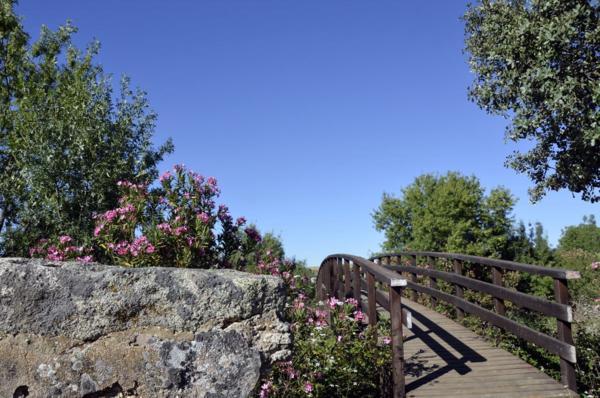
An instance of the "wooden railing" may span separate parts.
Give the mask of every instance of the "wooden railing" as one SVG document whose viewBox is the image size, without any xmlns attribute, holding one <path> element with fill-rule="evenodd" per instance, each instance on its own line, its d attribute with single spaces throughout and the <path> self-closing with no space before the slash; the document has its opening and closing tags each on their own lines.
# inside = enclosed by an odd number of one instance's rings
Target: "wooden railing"
<svg viewBox="0 0 600 398">
<path fill-rule="evenodd" d="M 403 323 L 410 327 L 410 315 L 402 309 L 401 300 L 401 289 L 407 285 L 407 281 L 396 272 L 360 257 L 344 254 L 333 254 L 324 259 L 319 269 L 317 280 L 317 295 L 319 299 L 324 301 L 329 297 L 345 298 L 354 297 L 367 314 L 369 324 L 374 326 L 377 322 L 377 304 L 389 311 L 391 320 L 391 335 L 393 375 L 392 375 L 394 387 L 393 392 L 394 397 L 404 397 L 405 390 L 404 379 L 404 360 L 402 327 Z M 390 292 L 384 292 L 376 287 L 377 282 L 386 287 Z M 366 290 L 367 304 L 362 299 L 362 290 Z"/>
<path fill-rule="evenodd" d="M 569 304 L 568 280 L 580 278 L 579 272 L 560 269 L 467 255 L 448 253 L 426 252 L 401 252 L 375 256 L 370 260 L 381 265 L 384 269 L 408 276 L 407 286 L 412 300 L 417 301 L 417 292 L 429 296 L 431 305 L 435 307 L 438 299 L 454 306 L 457 318 L 460 322 L 466 313 L 476 316 L 492 325 L 496 326 L 544 349 L 560 358 L 561 382 L 573 391 L 577 391 L 575 374 L 576 352 L 572 336 L 571 325 L 573 318 L 572 308 Z M 555 302 L 543 298 L 522 293 L 504 286 L 503 279 L 505 271 L 515 271 L 550 277 L 554 280 Z M 557 336 L 553 337 L 530 328 L 511 319 L 506 316 L 506 300 L 521 308 L 525 308 L 556 319 L 557 325 Z M 490 295 L 493 299 L 493 311 L 485 308 L 464 298 L 464 288 Z M 465 274 L 464 267 L 467 263 L 474 267 L 489 267 L 491 271 L 491 282 L 472 278 Z M 452 293 L 445 292 L 438 288 L 438 280 L 442 280 L 453 286 Z M 451 268 L 452 272 L 436 269 L 436 261 L 446 261 L 446 268 Z M 419 283 L 418 276 L 422 276 L 423 283 Z"/>
</svg>

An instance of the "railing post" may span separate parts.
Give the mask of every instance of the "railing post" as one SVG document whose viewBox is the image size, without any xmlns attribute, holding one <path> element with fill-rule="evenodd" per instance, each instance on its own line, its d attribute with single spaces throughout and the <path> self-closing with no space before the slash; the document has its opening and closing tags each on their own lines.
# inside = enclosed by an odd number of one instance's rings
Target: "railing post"
<svg viewBox="0 0 600 398">
<path fill-rule="evenodd" d="M 326 297 L 331 295 L 331 269 L 330 262 L 329 260 L 324 264 L 325 268 L 323 274 L 323 283 L 325 291 L 324 290 L 324 295 L 323 299 L 324 299 L 328 298 Z"/>
<path fill-rule="evenodd" d="M 429 277 L 429 287 L 433 289 L 437 289 L 437 279 L 433 277 Z M 435 258 L 433 257 L 428 257 L 428 268 L 432 270 L 435 270 Z M 431 296 L 430 297 L 430 302 L 433 309 L 437 308 L 437 299 Z"/>
<path fill-rule="evenodd" d="M 374 326 L 377 324 L 376 297 L 376 289 L 374 276 L 369 272 L 367 270 L 367 279 L 368 301 L 368 317 L 369 325 Z"/>
<path fill-rule="evenodd" d="M 456 274 L 461 275 L 462 275 L 462 261 L 458 260 L 454 260 L 453 265 L 453 269 Z M 455 293 L 456 297 L 463 299 L 464 298 L 464 294 L 463 287 L 457 284 L 454 285 L 455 289 Z M 464 318 L 464 310 L 458 307 L 455 307 L 457 320 L 460 322 L 462 322 Z"/>
<path fill-rule="evenodd" d="M 344 291 L 343 293 L 344 286 L 343 275 L 344 277 L 343 261 L 342 257 L 337 259 L 338 277 L 338 288 L 336 292 L 338 298 L 343 299 L 344 297 Z"/>
<path fill-rule="evenodd" d="M 348 260 L 344 260 L 344 292 L 343 297 L 344 299 L 348 297 L 351 293 L 352 288 L 351 283 L 351 278 L 349 261 Z"/>
<path fill-rule="evenodd" d="M 560 357 L 561 378 L 561 382 L 571 390 L 577 392 L 575 369 L 574 364 Z M 558 303 L 568 305 L 569 301 L 568 284 L 566 279 L 554 279 L 554 286 L 555 298 Z M 557 320 L 557 329 L 558 339 L 570 345 L 574 345 L 573 337 L 572 336 L 571 323 L 558 319 Z"/>
<path fill-rule="evenodd" d="M 331 260 L 330 266 L 332 267 L 332 285 L 331 294 L 329 294 L 333 297 L 338 297 L 339 282 L 339 278 L 338 273 L 339 273 L 338 264 L 337 265 L 338 259 L 336 258 Z"/>
<path fill-rule="evenodd" d="M 357 264 L 353 264 L 353 297 L 357 300 L 359 304 L 359 308 L 362 308 L 361 301 L 361 277 L 360 266 Z"/>
<path fill-rule="evenodd" d="M 392 350 L 393 379 L 394 387 L 393 396 L 396 398 L 403 398 L 405 394 L 404 365 L 403 337 L 402 322 L 401 289 L 398 287 L 390 287 L 389 296 L 390 306 Z"/>
<path fill-rule="evenodd" d="M 410 292 L 410 296 L 412 301 L 417 302 L 418 297 L 417 295 L 417 291 L 411 288 Z M 417 267 L 417 256 L 415 255 L 411 255 L 410 258 L 410 266 Z M 415 273 L 411 273 L 410 276 L 411 282 L 412 282 L 416 284 L 417 282 L 417 274 Z"/>
<path fill-rule="evenodd" d="M 492 278 L 493 284 L 499 286 L 503 286 L 503 275 L 502 270 L 498 267 L 492 267 Z M 505 316 L 505 305 L 504 300 L 494 297 L 493 299 L 495 312 L 500 315 Z"/>
</svg>

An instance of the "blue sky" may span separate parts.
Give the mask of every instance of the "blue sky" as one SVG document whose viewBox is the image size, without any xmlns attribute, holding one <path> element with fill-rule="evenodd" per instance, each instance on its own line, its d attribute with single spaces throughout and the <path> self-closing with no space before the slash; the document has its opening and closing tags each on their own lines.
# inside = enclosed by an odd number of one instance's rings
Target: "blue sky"
<svg viewBox="0 0 600 398">
<path fill-rule="evenodd" d="M 598 206 L 586 203 L 566 192 L 552 193 L 533 206 L 527 197 L 528 179 L 503 166 L 505 157 L 517 147 L 504 141 L 504 119 L 488 115 L 468 101 L 466 91 L 472 78 L 462 50 L 464 36 L 461 18 L 467 3 L 462 1 L 415 2 L 352 0 L 265 0 L 141 1 L 21 0 L 17 10 L 35 39 L 43 23 L 54 29 L 70 18 L 79 29 L 74 42 L 83 47 L 95 37 L 103 44 L 98 61 L 117 79 L 122 74 L 130 75 L 133 84 L 147 90 L 152 107 L 159 114 L 156 142 L 172 136 L 176 150 L 162 165 L 162 170 L 180 162 L 201 173 L 217 177 L 223 192 L 222 202 L 228 204 L 234 216 L 244 215 L 262 230 L 281 234 L 287 253 L 316 266 L 328 253 L 343 252 L 366 256 L 379 248 L 384 236 L 373 229 L 370 213 L 378 206 L 383 192 L 397 193 L 421 173 L 454 170 L 479 177 L 484 187 L 505 186 L 518 198 L 514 219 L 543 223 L 551 243 L 555 244 L 564 226 L 579 223 L 584 214 L 598 214 Z"/>
</svg>

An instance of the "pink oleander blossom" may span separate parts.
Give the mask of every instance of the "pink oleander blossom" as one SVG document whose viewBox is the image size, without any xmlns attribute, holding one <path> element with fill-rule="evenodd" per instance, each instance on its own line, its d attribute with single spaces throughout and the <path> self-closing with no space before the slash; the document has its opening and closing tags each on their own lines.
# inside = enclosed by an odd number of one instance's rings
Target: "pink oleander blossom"
<svg viewBox="0 0 600 398">
<path fill-rule="evenodd" d="M 260 389 L 260 393 L 259 397 L 262 398 L 268 398 L 273 386 L 271 381 L 269 381 L 267 382 L 262 384 Z"/>
<path fill-rule="evenodd" d="M 331 309 L 335 309 L 337 305 L 338 306 L 344 304 L 336 298 L 334 297 L 330 297 L 328 301 L 328 304 Z"/>
<path fill-rule="evenodd" d="M 59 237 L 59 241 L 61 244 L 65 244 L 71 242 L 72 240 L 72 238 L 71 237 L 67 235 L 64 235 Z"/>
<path fill-rule="evenodd" d="M 181 226 L 179 227 L 178 227 L 173 230 L 173 234 L 176 236 L 179 236 L 187 232 L 189 228 L 186 226 Z"/>
<path fill-rule="evenodd" d="M 161 223 L 157 225 L 157 228 L 161 231 L 165 233 L 171 233 L 172 229 L 170 224 L 166 223 Z"/>
<path fill-rule="evenodd" d="M 85 256 L 78 257 L 77 256 L 76 261 L 84 263 L 89 263 L 93 262 L 93 258 L 91 255 L 87 255 Z"/>
<path fill-rule="evenodd" d="M 356 299 L 352 298 L 349 298 L 345 300 L 345 303 L 349 304 L 356 308 L 357 306 L 358 308 L 358 301 Z"/>
<path fill-rule="evenodd" d="M 103 229 L 105 225 L 103 224 L 99 224 L 99 225 L 95 227 L 94 232 L 94 236 L 97 237 L 99 236 Z"/>
<path fill-rule="evenodd" d="M 304 386 L 304 390 L 305 392 L 311 394 L 313 390 L 313 386 L 310 382 L 306 382 Z"/>
<path fill-rule="evenodd" d="M 170 171 L 165 171 L 159 178 L 159 180 L 161 183 L 165 181 L 170 181 L 172 178 L 173 177 Z"/>
<path fill-rule="evenodd" d="M 358 311 L 354 311 L 353 315 L 355 320 L 360 322 L 365 320 L 365 314 L 360 310 L 356 310 Z"/>
<path fill-rule="evenodd" d="M 392 341 L 390 337 L 386 336 L 383 338 L 383 342 L 385 345 L 389 345 L 391 342 Z"/>
<path fill-rule="evenodd" d="M 202 212 L 197 215 L 198 221 L 199 219 L 202 223 L 206 224 L 210 221 L 210 217 L 207 213 L 203 212 Z"/>
<path fill-rule="evenodd" d="M 596 270 L 600 269 L 600 262 L 595 262 L 591 264 L 591 268 L 594 270 Z"/>
</svg>

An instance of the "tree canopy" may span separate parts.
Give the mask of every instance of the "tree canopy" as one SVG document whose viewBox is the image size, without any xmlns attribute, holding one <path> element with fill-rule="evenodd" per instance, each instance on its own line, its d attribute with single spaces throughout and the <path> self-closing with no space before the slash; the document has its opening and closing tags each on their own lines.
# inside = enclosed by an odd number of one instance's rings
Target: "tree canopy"
<svg viewBox="0 0 600 398">
<path fill-rule="evenodd" d="M 512 211 L 515 200 L 506 188 L 494 188 L 487 196 L 477 177 L 467 177 L 455 172 L 450 172 L 442 177 L 429 174 L 418 176 L 413 183 L 402 189 L 400 198 L 384 193 L 380 206 L 372 214 L 376 230 L 385 232 L 385 241 L 382 248 L 387 251 L 407 249 L 437 251 L 459 252 L 463 253 L 504 257 L 511 237 L 512 225 Z"/>
<path fill-rule="evenodd" d="M 592 215 L 588 217 L 584 217 L 583 221 L 580 225 L 570 226 L 565 228 L 559 241 L 558 249 L 562 251 L 579 249 L 587 252 L 596 254 L 600 253 L 600 228 L 596 224 L 595 217 Z"/>
<path fill-rule="evenodd" d="M 594 0 L 480 0 L 468 8 L 464 17 L 466 38 L 465 42 L 471 68 L 476 77 L 469 91 L 470 99 L 490 113 L 505 116 L 511 120 L 506 131 L 506 138 L 522 144 L 526 151 L 515 151 L 507 160 L 507 165 L 529 176 L 534 185 L 530 190 L 530 198 L 536 202 L 549 190 L 567 189 L 580 194 L 583 199 L 594 202 L 600 200 L 600 47 L 599 2 Z"/>
<path fill-rule="evenodd" d="M 91 43 L 85 52 L 80 50 L 70 40 L 77 29 L 68 23 L 54 32 L 43 26 L 39 39 L 32 44 L 14 10 L 15 0 L 1 2 L 0 11 L 0 239 L 3 254 L 22 255 L 40 238 L 63 234 L 91 236 L 94 214 L 117 206 L 118 193 L 117 182 L 123 180 L 139 183 L 149 182 L 157 176 L 157 163 L 174 148 L 170 141 L 156 149 L 152 145 L 156 116 L 150 109 L 144 91 L 129 89 L 129 78 L 122 78 L 119 94 L 114 93 L 111 79 L 94 60 L 99 50 L 99 43 Z"/>
</svg>

